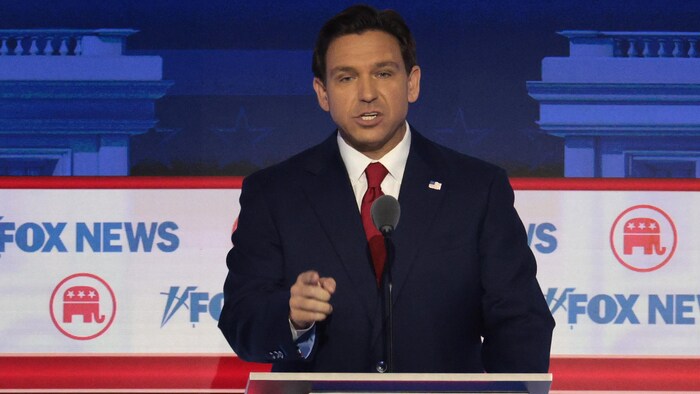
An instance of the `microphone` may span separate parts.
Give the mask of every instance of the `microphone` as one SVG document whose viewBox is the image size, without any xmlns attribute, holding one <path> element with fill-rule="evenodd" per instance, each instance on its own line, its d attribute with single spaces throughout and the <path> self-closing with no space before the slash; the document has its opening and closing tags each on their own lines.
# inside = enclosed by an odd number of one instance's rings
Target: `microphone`
<svg viewBox="0 0 700 394">
<path fill-rule="evenodd" d="M 375 226 L 381 232 L 386 236 L 391 234 L 395 229 L 398 223 L 400 216 L 400 206 L 398 201 L 393 196 L 387 195 L 383 195 L 376 199 L 373 203 L 370 210 L 371 217 Z"/>
<path fill-rule="evenodd" d="M 397 225 L 400 217 L 400 206 L 396 198 L 389 195 L 383 195 L 376 199 L 371 206 L 370 213 L 374 224 L 384 236 L 386 251 L 386 258 L 382 280 L 383 317 L 382 322 L 385 340 L 384 345 L 384 361 L 377 364 L 377 371 L 381 373 L 386 372 L 394 372 L 393 335 L 393 309 L 392 294 L 393 290 L 392 267 L 394 260 L 394 247 L 391 236 Z"/>
</svg>

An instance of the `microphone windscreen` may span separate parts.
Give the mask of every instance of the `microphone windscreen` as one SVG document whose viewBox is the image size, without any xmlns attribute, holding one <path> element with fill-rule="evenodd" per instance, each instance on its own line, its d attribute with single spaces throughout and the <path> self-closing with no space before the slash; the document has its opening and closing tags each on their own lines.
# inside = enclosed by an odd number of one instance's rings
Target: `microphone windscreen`
<svg viewBox="0 0 700 394">
<path fill-rule="evenodd" d="M 400 206 L 398 201 L 393 197 L 389 195 L 383 195 L 376 199 L 373 203 L 370 211 L 372 219 L 375 225 L 381 232 L 392 231 L 396 228 L 400 217 Z"/>
</svg>

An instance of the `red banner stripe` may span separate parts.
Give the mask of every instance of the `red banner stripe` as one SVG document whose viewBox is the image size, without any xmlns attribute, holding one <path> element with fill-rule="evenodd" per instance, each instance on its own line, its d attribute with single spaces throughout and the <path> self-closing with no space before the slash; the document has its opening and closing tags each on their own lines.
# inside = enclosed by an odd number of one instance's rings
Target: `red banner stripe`
<svg viewBox="0 0 700 394">
<path fill-rule="evenodd" d="M 207 356 L 11 356 L 0 357 L 0 387 L 4 389 L 213 389 L 244 388 L 250 372 L 267 372 L 271 367 L 267 364 L 247 363 L 234 356 L 227 357 Z"/>
<path fill-rule="evenodd" d="M 583 190 L 606 191 L 700 191 L 700 179 L 646 179 L 624 178 L 511 178 L 511 183 L 514 189 L 521 190 Z"/>
<path fill-rule="evenodd" d="M 269 365 L 243 362 L 236 357 L 204 356 L 160 356 L 141 355 L 137 356 L 8 356 L 0 357 L 0 388 L 9 390 L 48 389 L 190 389 L 194 390 L 213 389 L 244 389 L 250 372 L 265 372 L 270 370 Z M 550 371 L 554 375 L 552 390 L 700 391 L 700 358 L 605 358 L 583 357 L 552 357 Z"/>
<path fill-rule="evenodd" d="M 0 177 L 0 188 L 9 189 L 218 189 L 241 188 L 243 177 L 80 177 L 75 177 Z M 700 179 L 647 179 L 615 178 L 512 178 L 511 183 L 516 190 L 616 190 L 667 191 L 700 191 Z"/>
<path fill-rule="evenodd" d="M 7 189 L 233 189 L 242 187 L 242 177 L 115 177 L 86 177 L 74 176 L 72 177 L 0 177 L 0 188 Z"/>
<path fill-rule="evenodd" d="M 577 357 L 573 358 L 553 357 L 550 366 L 550 371 L 554 374 L 552 389 L 559 390 L 592 390 L 611 391 L 615 390 L 634 391 L 700 391 L 700 358 L 611 358 Z"/>
</svg>

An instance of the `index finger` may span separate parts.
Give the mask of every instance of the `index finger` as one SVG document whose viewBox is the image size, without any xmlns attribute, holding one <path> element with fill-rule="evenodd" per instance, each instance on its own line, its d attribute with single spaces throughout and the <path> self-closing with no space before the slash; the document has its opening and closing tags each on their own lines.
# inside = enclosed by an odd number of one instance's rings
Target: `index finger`
<svg viewBox="0 0 700 394">
<path fill-rule="evenodd" d="M 335 291 L 336 287 L 336 283 L 333 277 L 324 277 L 319 279 L 319 283 L 320 283 L 322 288 L 329 292 L 332 295 Z"/>
<path fill-rule="evenodd" d="M 320 277 L 318 273 L 318 272 L 312 270 L 301 273 L 298 277 L 296 282 L 300 282 L 303 284 L 313 285 L 317 285 L 319 282 Z"/>
</svg>

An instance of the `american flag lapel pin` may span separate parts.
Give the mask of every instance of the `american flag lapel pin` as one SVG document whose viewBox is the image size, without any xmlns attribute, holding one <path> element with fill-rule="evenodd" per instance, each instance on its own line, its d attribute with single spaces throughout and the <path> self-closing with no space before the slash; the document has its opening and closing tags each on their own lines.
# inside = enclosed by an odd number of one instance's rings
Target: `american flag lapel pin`
<svg viewBox="0 0 700 394">
<path fill-rule="evenodd" d="M 428 187 L 431 189 L 436 190 L 441 190 L 442 184 L 441 182 L 436 182 L 438 181 L 431 180 L 429 183 Z"/>
</svg>

